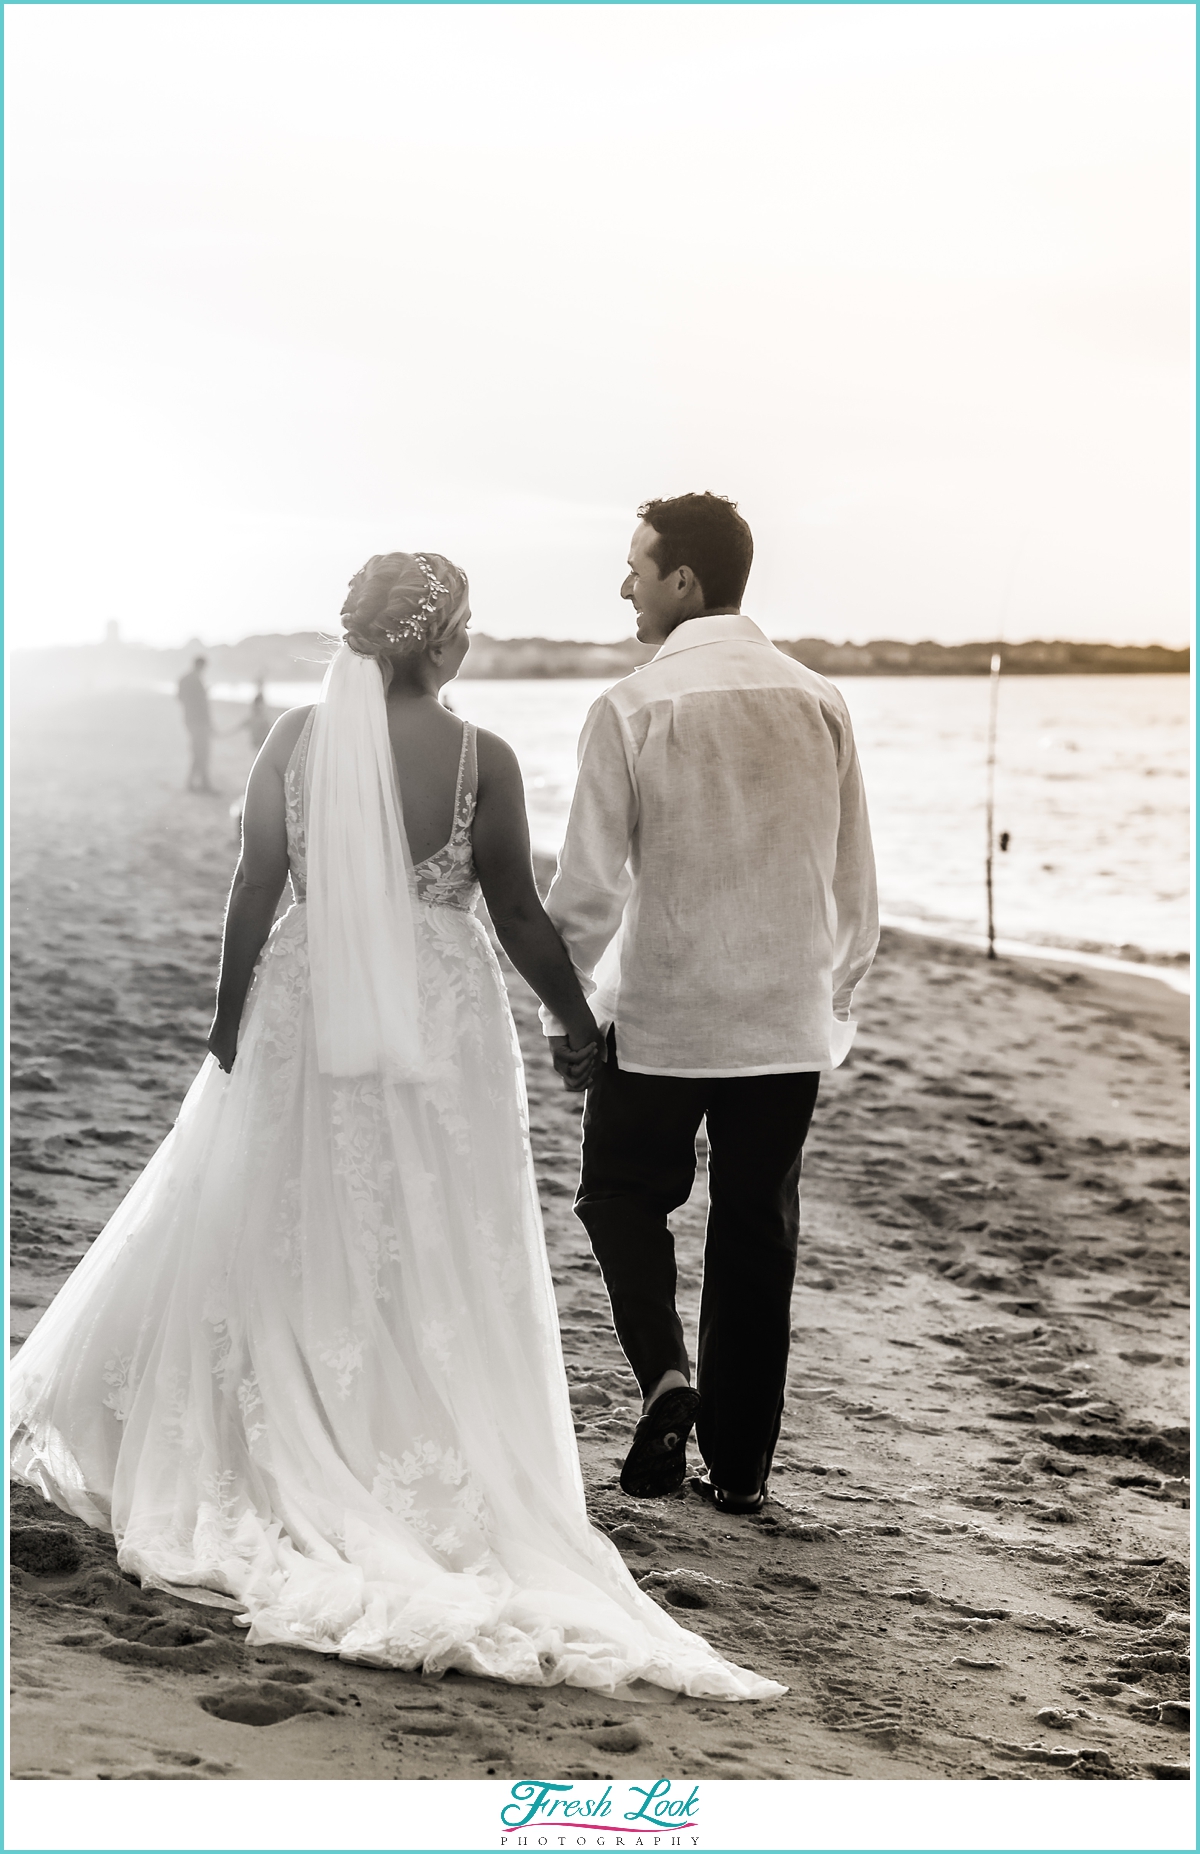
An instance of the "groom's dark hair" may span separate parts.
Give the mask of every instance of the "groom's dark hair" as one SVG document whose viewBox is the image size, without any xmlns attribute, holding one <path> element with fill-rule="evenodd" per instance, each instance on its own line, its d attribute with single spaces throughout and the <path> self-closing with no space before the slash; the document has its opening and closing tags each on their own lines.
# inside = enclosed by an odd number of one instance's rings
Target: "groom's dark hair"
<svg viewBox="0 0 1200 1854">
<path fill-rule="evenodd" d="M 684 565 L 689 566 L 700 583 L 707 608 L 739 607 L 754 556 L 751 530 L 731 499 L 708 492 L 649 500 L 639 507 L 637 516 L 655 530 L 657 538 L 649 550 L 662 578 Z"/>
</svg>

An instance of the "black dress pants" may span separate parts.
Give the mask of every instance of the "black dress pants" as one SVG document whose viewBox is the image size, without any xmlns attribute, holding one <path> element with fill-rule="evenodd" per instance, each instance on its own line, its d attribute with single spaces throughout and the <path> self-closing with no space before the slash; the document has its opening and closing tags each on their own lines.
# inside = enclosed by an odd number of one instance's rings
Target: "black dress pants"
<svg viewBox="0 0 1200 1854">
<path fill-rule="evenodd" d="M 695 1137 L 702 1120 L 707 1122 L 710 1206 L 706 1233 L 696 1381 L 702 1401 L 696 1439 L 714 1482 L 730 1492 L 753 1494 L 765 1483 L 780 1428 L 790 1335 L 790 1300 L 796 1266 L 802 1150 L 820 1085 L 818 1072 L 691 1080 L 621 1071 L 610 1032 L 607 1062 L 588 1091 L 583 1121 L 582 1174 L 575 1207 L 588 1233 L 608 1290 L 616 1335 L 645 1395 L 668 1369 L 688 1371 L 687 1350 L 675 1303 L 676 1264 L 668 1216 L 688 1199 L 695 1176 Z"/>
</svg>

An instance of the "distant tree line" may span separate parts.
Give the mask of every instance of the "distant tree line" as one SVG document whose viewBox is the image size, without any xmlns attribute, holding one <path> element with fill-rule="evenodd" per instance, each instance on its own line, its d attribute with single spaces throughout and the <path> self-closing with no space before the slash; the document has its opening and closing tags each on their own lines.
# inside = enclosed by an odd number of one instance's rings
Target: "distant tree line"
<svg viewBox="0 0 1200 1854">
<path fill-rule="evenodd" d="M 778 642 L 779 648 L 819 673 L 832 676 L 852 674 L 879 675 L 981 675 L 989 673 L 992 656 L 999 652 L 1005 674 L 1189 673 L 1191 651 L 1160 646 L 1119 646 L 1087 643 L 1031 641 L 1019 644 L 984 642 L 949 645 L 926 642 L 910 644 L 881 640 L 862 645 L 834 645 L 818 638 Z"/>
<path fill-rule="evenodd" d="M 1191 652 L 1158 646 L 1129 646 L 1041 641 L 1010 645 L 986 642 L 947 646 L 931 642 L 911 644 L 882 640 L 862 645 L 839 644 L 810 638 L 777 641 L 778 648 L 822 675 L 987 675 L 993 654 L 1000 652 L 1003 670 L 1008 674 L 1188 673 Z M 654 654 L 651 648 L 632 639 L 612 644 L 594 644 L 532 638 L 503 640 L 476 636 L 462 673 L 478 677 L 616 677 L 627 674 Z"/>
<path fill-rule="evenodd" d="M 16 651 L 11 659 L 15 686 L 27 693 L 70 693 L 121 685 L 150 685 L 176 680 L 197 653 L 207 657 L 209 683 L 298 682 L 320 680 L 337 639 L 314 632 L 255 635 L 238 643 L 207 646 L 194 639 L 179 649 L 159 649 L 110 638 L 101 644 Z M 779 648 L 817 672 L 832 677 L 859 675 L 883 676 L 987 675 L 993 653 L 1000 653 L 1004 673 L 1026 675 L 1079 674 L 1188 673 L 1191 653 L 1186 649 L 1059 642 L 936 644 L 881 640 L 862 645 L 836 644 L 820 639 L 777 640 Z M 497 639 L 476 633 L 462 672 L 466 678 L 621 678 L 655 653 L 632 637 L 610 644 L 538 638 Z"/>
</svg>

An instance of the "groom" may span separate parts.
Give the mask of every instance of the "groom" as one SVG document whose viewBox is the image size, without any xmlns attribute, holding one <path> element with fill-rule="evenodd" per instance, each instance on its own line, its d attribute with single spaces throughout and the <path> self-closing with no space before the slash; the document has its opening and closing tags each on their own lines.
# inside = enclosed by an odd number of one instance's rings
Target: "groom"
<svg viewBox="0 0 1200 1854">
<path fill-rule="evenodd" d="M 610 1296 L 615 1331 L 643 1392 L 643 1411 L 620 1480 L 626 1493 L 644 1498 L 677 1490 L 686 1475 L 686 1439 L 693 1425 L 710 1476 L 693 1485 L 724 1512 L 760 1510 L 782 1417 L 798 1234 L 801 1157 L 822 1070 L 840 1064 L 852 1042 L 851 994 L 871 964 L 878 938 L 873 860 L 864 794 L 848 713 L 838 689 L 777 649 L 739 606 L 754 552 L 750 529 L 733 502 L 707 492 L 648 502 L 640 508 L 621 594 L 635 606 L 638 639 L 659 647 L 653 659 L 598 698 L 586 721 L 568 830 L 547 904 L 607 1038 L 607 1057 L 588 1084 L 577 1213 L 586 1226 Z M 709 1200 L 695 1390 L 675 1300 L 676 1268 L 668 1216 L 688 1199 L 695 1175 L 695 1137 L 705 1120 L 709 1151 Z M 542 1011 L 558 1069 L 570 1085 L 584 1080 L 590 1055 L 571 1054 L 556 1022 Z"/>
</svg>

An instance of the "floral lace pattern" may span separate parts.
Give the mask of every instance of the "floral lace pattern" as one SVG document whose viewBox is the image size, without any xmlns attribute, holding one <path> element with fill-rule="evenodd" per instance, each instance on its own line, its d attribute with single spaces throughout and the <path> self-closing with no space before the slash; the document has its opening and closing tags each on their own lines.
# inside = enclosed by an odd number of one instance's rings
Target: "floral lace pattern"
<svg viewBox="0 0 1200 1854">
<path fill-rule="evenodd" d="M 459 1451 L 422 1437 L 398 1459 L 381 1453 L 371 1493 L 387 1510 L 410 1523 L 437 1556 L 460 1555 L 467 1546 L 483 1547 L 490 1528 L 490 1518 L 485 1500 L 471 1479 L 467 1464 Z"/>
<path fill-rule="evenodd" d="M 477 802 L 477 759 L 476 728 L 465 722 L 456 787 L 451 836 L 443 847 L 414 867 L 415 897 L 428 905 L 473 910 L 480 891 L 471 846 L 470 834 Z"/>
<path fill-rule="evenodd" d="M 477 731 L 473 724 L 464 723 L 454 802 L 451 836 L 440 849 L 413 867 L 413 897 L 429 905 L 472 911 L 478 899 L 479 885 L 472 854 L 470 834 L 477 804 Z M 288 764 L 284 780 L 285 810 L 290 878 L 295 900 L 304 901 L 306 894 L 306 838 L 304 816 L 305 772 L 316 708 L 309 713 Z"/>
<path fill-rule="evenodd" d="M 294 898 L 300 902 L 306 897 L 306 850 L 304 820 L 304 776 L 316 709 L 315 704 L 307 718 L 289 760 L 284 777 L 285 822 L 289 856 L 289 872 Z"/>
<path fill-rule="evenodd" d="M 260 1388 L 256 1376 L 252 1373 L 238 1384 L 236 1396 L 247 1447 L 252 1454 L 266 1439 L 268 1432 L 262 1417 L 264 1406 Z"/>
<path fill-rule="evenodd" d="M 118 1422 L 123 1423 L 127 1419 L 132 1402 L 135 1386 L 132 1378 L 133 1360 L 130 1356 L 122 1357 L 114 1355 L 105 1364 L 102 1371 L 103 1381 L 112 1388 L 102 1400 L 103 1406 L 111 1411 Z"/>
<path fill-rule="evenodd" d="M 365 1340 L 362 1334 L 355 1335 L 349 1328 L 341 1328 L 333 1337 L 332 1343 L 321 1344 L 318 1349 L 319 1360 L 333 1376 L 339 1398 L 347 1398 L 355 1388 L 358 1375 L 363 1370 Z"/>
</svg>

